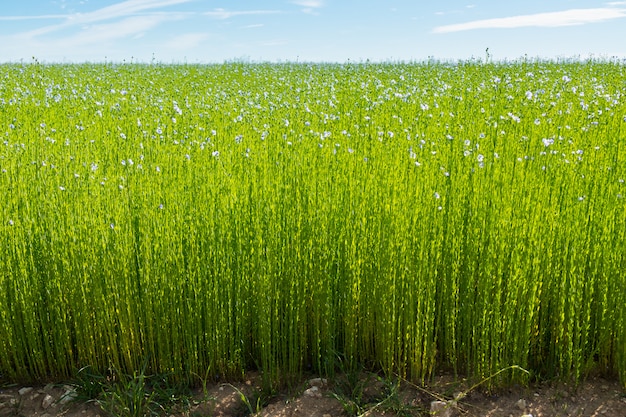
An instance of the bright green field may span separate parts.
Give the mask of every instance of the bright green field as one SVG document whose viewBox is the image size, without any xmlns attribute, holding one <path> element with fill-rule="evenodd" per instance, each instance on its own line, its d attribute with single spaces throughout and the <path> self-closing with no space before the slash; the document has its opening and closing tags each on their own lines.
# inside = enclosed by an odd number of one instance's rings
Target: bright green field
<svg viewBox="0 0 626 417">
<path fill-rule="evenodd" d="M 484 377 L 510 365 L 520 365 L 538 378 L 583 377 L 593 371 L 626 379 L 626 67 L 615 62 L 554 62 L 319 65 L 294 64 L 154 65 L 1 65 L 0 74 L 0 378 L 16 381 L 70 378 L 80 368 L 136 370 L 147 360 L 149 372 L 170 373 L 183 379 L 205 374 L 233 377 L 254 367 L 276 382 L 303 372 L 332 373 L 339 359 L 421 381 L 443 368 L 472 377 Z M 512 373 L 504 379 L 523 379 L 525 375 Z"/>
</svg>

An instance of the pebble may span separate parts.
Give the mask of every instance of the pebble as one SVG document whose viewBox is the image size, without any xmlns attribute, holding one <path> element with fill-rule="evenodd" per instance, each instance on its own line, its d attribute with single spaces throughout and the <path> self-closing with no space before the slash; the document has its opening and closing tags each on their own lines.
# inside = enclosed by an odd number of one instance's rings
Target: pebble
<svg viewBox="0 0 626 417">
<path fill-rule="evenodd" d="M 448 402 L 442 401 L 431 401 L 430 414 L 437 417 L 452 417 L 454 409 Z"/>
<path fill-rule="evenodd" d="M 23 396 L 27 394 L 33 390 L 33 388 L 31 387 L 24 387 L 18 390 L 18 394 L 21 396 Z"/>
<path fill-rule="evenodd" d="M 0 393 L 0 405 L 3 401 L 4 402 L 13 398 L 14 398 L 14 396 L 10 394 L 4 394 Z"/>
<path fill-rule="evenodd" d="M 527 402 L 523 399 L 521 399 L 516 402 L 516 406 L 521 410 L 525 410 L 527 406 Z"/>
<path fill-rule="evenodd" d="M 309 386 L 314 387 L 312 386 L 322 387 L 327 385 L 327 379 L 323 378 L 313 378 L 308 381 Z"/>
<path fill-rule="evenodd" d="M 321 397 L 322 395 L 318 387 L 316 386 L 314 386 L 305 390 L 303 394 L 306 396 L 313 397 Z"/>
<path fill-rule="evenodd" d="M 78 395 L 75 389 L 71 387 L 63 387 L 65 388 L 65 392 L 61 397 L 59 401 L 62 404 L 66 404 L 70 402 L 74 399 L 77 398 Z"/>
<path fill-rule="evenodd" d="M 48 394 L 46 394 L 42 401 L 42 408 L 45 409 L 49 408 L 54 402 L 54 397 Z"/>
</svg>

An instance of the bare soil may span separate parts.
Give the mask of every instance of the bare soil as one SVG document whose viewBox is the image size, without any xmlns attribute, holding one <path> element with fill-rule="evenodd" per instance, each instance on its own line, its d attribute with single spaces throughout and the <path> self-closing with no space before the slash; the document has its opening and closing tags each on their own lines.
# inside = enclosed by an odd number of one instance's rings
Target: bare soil
<svg viewBox="0 0 626 417">
<path fill-rule="evenodd" d="M 445 401 L 446 409 L 437 414 L 441 416 L 492 417 L 626 417 L 626 392 L 618 381 L 593 377 L 576 386 L 562 382 L 542 383 L 527 387 L 517 386 L 490 391 L 480 387 L 469 392 L 457 401 L 452 401 L 458 393 L 468 389 L 465 383 L 444 375 L 440 376 L 427 386 L 419 387 L 405 382 L 396 384 L 369 374 L 360 375 L 356 381 L 339 377 L 332 381 L 316 378 L 309 378 L 284 391 L 263 397 L 258 374 L 250 373 L 244 381 L 230 384 L 212 384 L 203 389 L 197 389 L 182 403 L 169 410 L 162 410 L 159 414 L 167 417 L 238 416 L 252 415 L 266 417 L 328 417 L 358 415 L 371 417 L 390 416 L 431 416 L 431 402 L 438 400 Z M 59 384 L 40 386 L 8 386 L 0 388 L 0 416 L 47 417 L 59 416 L 72 417 L 106 417 L 113 414 L 104 411 L 95 401 L 77 402 L 71 399 L 74 392 L 72 386 Z"/>
</svg>

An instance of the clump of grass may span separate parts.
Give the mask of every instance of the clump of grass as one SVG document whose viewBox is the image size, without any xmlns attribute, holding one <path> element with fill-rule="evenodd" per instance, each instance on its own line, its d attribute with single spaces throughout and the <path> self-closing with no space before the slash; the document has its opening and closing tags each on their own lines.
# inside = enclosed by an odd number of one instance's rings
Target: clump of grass
<svg viewBox="0 0 626 417">
<path fill-rule="evenodd" d="M 105 375 L 95 372 L 88 367 L 79 370 L 73 380 L 73 384 L 76 389 L 73 400 L 79 402 L 95 402 L 106 412 L 115 416 L 141 417 L 161 415 L 165 412 L 170 412 L 174 409 L 189 408 L 191 395 L 187 386 L 172 381 L 171 375 L 147 375 L 145 365 L 141 370 L 130 375 L 112 369 Z"/>
</svg>

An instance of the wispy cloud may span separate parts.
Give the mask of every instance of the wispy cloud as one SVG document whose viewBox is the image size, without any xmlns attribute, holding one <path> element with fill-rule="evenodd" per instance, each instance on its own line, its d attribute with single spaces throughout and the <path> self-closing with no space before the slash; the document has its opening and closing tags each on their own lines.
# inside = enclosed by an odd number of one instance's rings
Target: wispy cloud
<svg viewBox="0 0 626 417">
<path fill-rule="evenodd" d="M 13 21 L 32 20 L 55 19 L 66 19 L 70 15 L 64 14 L 53 14 L 51 15 L 34 15 L 30 16 L 26 15 L 16 16 L 0 16 L 0 21 Z"/>
<path fill-rule="evenodd" d="M 48 14 L 25 16 L 4 16 L 0 19 L 7 21 L 57 19 L 55 23 L 42 25 L 34 29 L 11 33 L 0 37 L 0 43 L 4 45 L 6 56 L 12 59 L 26 55 L 52 57 L 56 60 L 67 55 L 89 57 L 100 56 L 124 50 L 123 40 L 132 40 L 144 37 L 148 31 L 152 30 L 165 22 L 179 20 L 188 17 L 190 13 L 165 10 L 166 7 L 187 3 L 194 0 L 124 0 L 108 6 L 84 13 Z"/>
<path fill-rule="evenodd" d="M 93 25 L 80 32 L 80 36 L 71 36 L 56 42 L 69 46 L 74 46 L 96 44 L 101 44 L 104 42 L 125 38 L 137 38 L 142 36 L 149 30 L 157 26 L 166 20 L 170 20 L 170 18 L 162 15 L 148 15 L 146 16 L 134 16 L 126 18 L 116 22 Z"/>
<path fill-rule="evenodd" d="M 323 8 L 325 4 L 323 0 L 292 0 L 291 3 L 302 7 L 301 11 L 304 13 L 313 14 L 317 14 L 317 9 Z"/>
<path fill-rule="evenodd" d="M 580 9 L 572 9 L 563 11 L 534 14 L 472 21 L 464 23 L 440 26 L 433 29 L 433 33 L 447 33 L 479 29 L 496 28 L 544 27 L 557 27 L 579 25 L 601 22 L 608 20 L 626 17 L 626 9 L 608 7 L 606 8 Z"/>
<path fill-rule="evenodd" d="M 324 2 L 320 0 L 292 0 L 291 3 L 304 7 L 311 8 L 319 8 L 324 6 Z"/>
<path fill-rule="evenodd" d="M 77 20 L 82 23 L 89 22 L 100 21 L 114 18 L 127 16 L 148 10 L 152 10 L 174 5 L 190 2 L 192 0 L 127 0 L 122 2 L 96 10 L 96 11 L 83 14 L 79 13 L 71 15 L 73 20 Z"/>
<path fill-rule="evenodd" d="M 163 21 L 181 18 L 177 13 L 151 15 L 153 10 L 169 6 L 185 3 L 192 0 L 127 0 L 122 2 L 86 13 L 75 13 L 64 15 L 27 16 L 31 19 L 46 18 L 62 18 L 65 20 L 58 24 L 50 25 L 16 35 L 21 38 L 31 38 L 73 27 L 91 28 L 90 24 L 96 23 L 119 18 L 124 19 L 140 16 L 138 31 L 142 30 L 146 22 L 159 23 Z M 8 16 L 4 20 L 23 19 L 28 18 L 26 16 Z M 127 26 L 122 22 L 108 26 L 114 29 L 118 25 Z"/>
<path fill-rule="evenodd" d="M 247 15 L 256 15 L 279 14 L 283 11 L 275 10 L 255 10 L 233 11 L 229 11 L 222 8 L 217 8 L 212 11 L 204 12 L 203 15 L 208 16 L 219 19 L 227 19 L 238 16 Z"/>
</svg>

